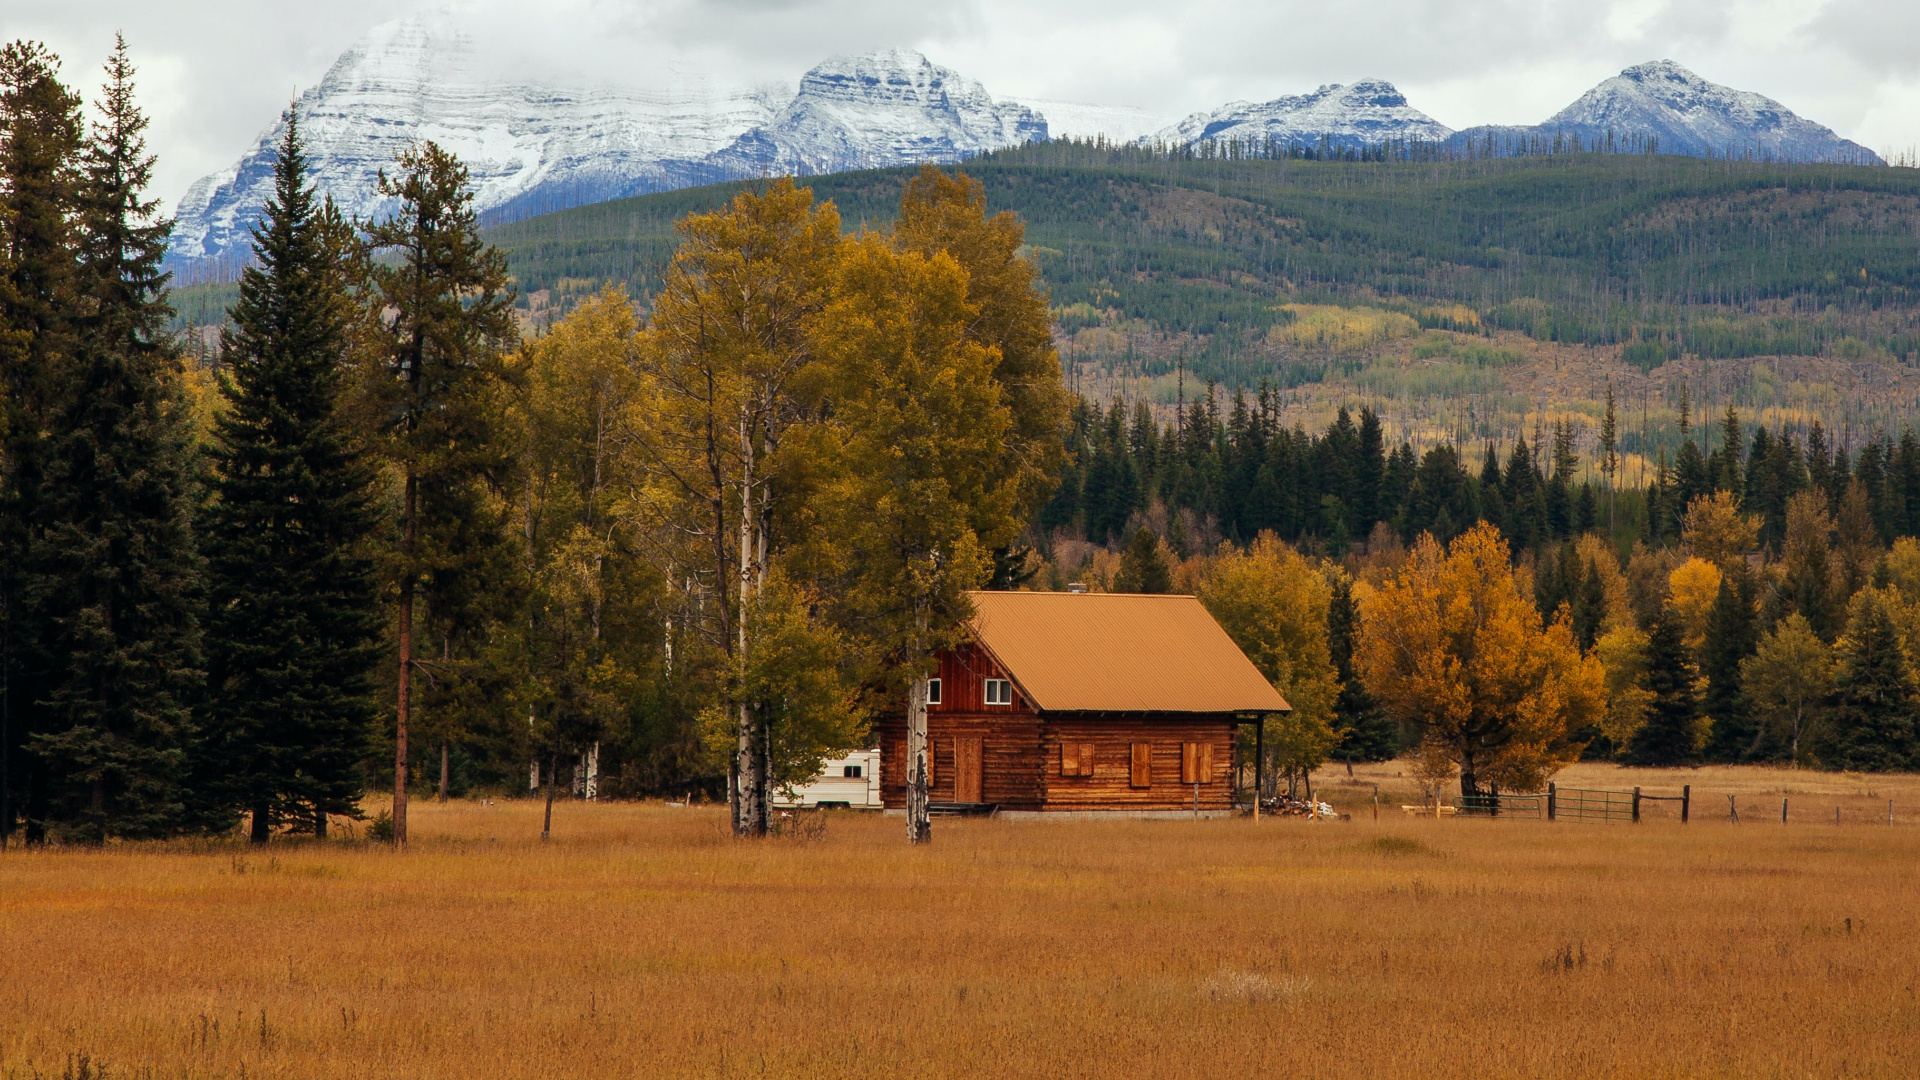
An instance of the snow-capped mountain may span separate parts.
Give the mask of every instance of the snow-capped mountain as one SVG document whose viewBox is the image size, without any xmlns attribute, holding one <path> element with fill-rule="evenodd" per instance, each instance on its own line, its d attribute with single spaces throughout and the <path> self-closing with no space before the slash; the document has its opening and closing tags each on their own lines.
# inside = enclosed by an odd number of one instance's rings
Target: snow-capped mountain
<svg viewBox="0 0 1920 1080">
<path fill-rule="evenodd" d="M 1653 137 L 1659 152 L 1692 156 L 1749 156 L 1786 161 L 1879 164 L 1881 160 L 1871 150 L 1838 136 L 1833 130 L 1800 117 L 1773 99 L 1713 83 L 1672 61 L 1664 60 L 1634 66 L 1604 81 L 1540 125 L 1530 128 L 1486 127 L 1463 130 L 1453 137 L 1458 146 L 1493 134 L 1496 142 L 1530 136 L 1574 135 L 1587 144 L 1608 137 Z"/>
<path fill-rule="evenodd" d="M 716 157 L 714 162 L 747 174 L 792 173 L 803 175 L 931 160 L 948 161 L 963 155 L 1048 138 L 1046 120 L 1024 105 L 996 101 L 980 84 L 932 63 L 916 51 L 893 49 L 857 56 L 832 58 L 806 73 L 794 98 L 771 123 L 751 131 Z"/>
<path fill-rule="evenodd" d="M 1389 139 L 1439 142 L 1452 134 L 1452 130 L 1410 106 L 1401 92 L 1385 80 L 1365 79 L 1349 85 L 1326 85 L 1309 94 L 1282 97 L 1265 103 L 1233 102 L 1209 113 L 1197 113 L 1148 137 L 1148 141 L 1180 146 L 1206 140 L 1241 140 L 1270 139 L 1279 143 L 1319 144 L 1323 140 L 1340 149 L 1376 146 Z"/>
<path fill-rule="evenodd" d="M 384 213 L 376 178 L 410 142 L 428 138 L 457 155 L 470 170 L 478 209 L 497 222 L 589 202 L 734 178 L 954 160 L 977 152 L 1048 137 L 1044 117 L 1021 105 L 996 101 L 982 86 L 905 49 L 830 59 L 805 75 L 797 92 L 782 85 L 723 87 L 690 72 L 670 72 L 665 89 L 575 88 L 496 80 L 477 63 L 473 43 L 449 19 L 417 16 L 381 25 L 340 56 L 320 83 L 293 104 L 308 149 L 312 179 L 350 215 L 369 217 Z M 171 257 L 182 264 L 245 257 L 250 229 L 270 192 L 274 149 L 284 133 L 284 120 L 270 128 L 235 166 L 193 183 L 178 205 Z"/>
</svg>

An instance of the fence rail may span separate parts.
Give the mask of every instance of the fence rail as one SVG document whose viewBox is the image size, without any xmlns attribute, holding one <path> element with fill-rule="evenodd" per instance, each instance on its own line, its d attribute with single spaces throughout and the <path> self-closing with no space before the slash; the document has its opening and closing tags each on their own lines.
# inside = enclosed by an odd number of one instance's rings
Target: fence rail
<svg viewBox="0 0 1920 1080">
<path fill-rule="evenodd" d="M 1546 817 L 1550 820 L 1597 821 L 1603 822 L 1622 821 L 1637 822 L 1641 821 L 1642 805 L 1646 801 L 1678 802 L 1680 806 L 1680 820 L 1684 823 L 1690 819 L 1691 785 L 1684 785 L 1680 795 L 1663 796 L 1647 795 L 1638 787 L 1629 790 L 1566 788 L 1550 782 L 1548 786 Z"/>
<path fill-rule="evenodd" d="M 1496 816 L 1543 819 L 1547 818 L 1548 793 L 1534 793 L 1512 794 L 1504 793 L 1493 795 L 1462 796 L 1458 801 L 1458 815 Z"/>
</svg>

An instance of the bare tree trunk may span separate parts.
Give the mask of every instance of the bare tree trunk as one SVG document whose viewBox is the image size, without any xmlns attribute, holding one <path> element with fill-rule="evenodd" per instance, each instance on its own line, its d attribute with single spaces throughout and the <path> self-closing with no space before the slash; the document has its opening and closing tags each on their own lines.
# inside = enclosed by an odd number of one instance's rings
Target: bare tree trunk
<svg viewBox="0 0 1920 1080">
<path fill-rule="evenodd" d="M 449 794 L 450 751 L 448 742 L 443 739 L 441 747 L 440 762 L 440 771 L 437 795 L 437 801 L 443 803 L 448 800 Z"/>
<path fill-rule="evenodd" d="M 328 813 L 324 810 L 316 810 L 314 823 L 316 840 L 325 841 L 328 837 Z"/>
<path fill-rule="evenodd" d="M 908 713 L 908 730 L 906 756 L 906 790 L 908 837 L 911 844 L 931 843 L 928 771 L 928 724 L 927 715 L 928 677 L 922 672 L 916 676 L 911 684 Z"/>
<path fill-rule="evenodd" d="M 596 741 L 591 747 L 587 754 L 586 775 L 584 787 L 584 796 L 587 801 L 597 801 L 598 775 L 598 761 L 600 750 L 600 743 Z"/>
<path fill-rule="evenodd" d="M 541 838 L 544 842 L 550 839 L 552 812 L 554 800 L 554 791 L 557 780 L 557 771 L 558 753 L 557 749 L 551 753 L 547 780 L 544 818 Z"/>
<path fill-rule="evenodd" d="M 268 843 L 271 833 L 271 815 L 265 800 L 256 801 L 251 813 L 251 825 L 249 839 L 252 844 L 261 845 Z"/>
<path fill-rule="evenodd" d="M 399 655 L 394 792 L 392 813 L 393 841 L 396 851 L 404 851 L 407 838 L 408 732 L 410 716 L 410 682 L 412 662 L 412 622 L 415 584 L 411 566 L 404 568 L 400 588 L 399 623 Z M 414 546 L 417 481 L 410 473 L 406 480 L 404 502 L 404 557 L 411 561 Z"/>
</svg>

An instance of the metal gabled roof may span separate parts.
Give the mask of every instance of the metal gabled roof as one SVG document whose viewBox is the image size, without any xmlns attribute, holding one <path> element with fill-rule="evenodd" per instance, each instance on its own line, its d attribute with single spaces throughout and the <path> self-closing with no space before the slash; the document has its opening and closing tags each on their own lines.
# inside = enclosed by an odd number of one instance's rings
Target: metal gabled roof
<svg viewBox="0 0 1920 1080">
<path fill-rule="evenodd" d="M 1007 671 L 1039 711 L 1222 713 L 1290 711 L 1291 707 L 1254 666 L 1195 597 L 1174 595 L 976 591 L 969 595 L 977 611 L 970 625 L 976 639 Z"/>
</svg>

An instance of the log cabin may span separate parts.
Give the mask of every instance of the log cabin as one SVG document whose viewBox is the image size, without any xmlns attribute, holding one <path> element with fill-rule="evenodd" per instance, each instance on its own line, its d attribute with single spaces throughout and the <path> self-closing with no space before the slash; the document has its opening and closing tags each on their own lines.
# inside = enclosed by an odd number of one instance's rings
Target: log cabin
<svg viewBox="0 0 1920 1080">
<path fill-rule="evenodd" d="M 930 800 L 938 810 L 1026 815 L 1151 816 L 1222 815 L 1232 811 L 1235 726 L 1291 709 L 1194 596 L 995 591 L 970 594 L 975 610 L 965 643 L 937 655 L 937 674 L 929 687 Z M 888 812 L 905 812 L 905 709 L 881 717 L 875 728 L 882 759 L 881 799 Z"/>
</svg>

